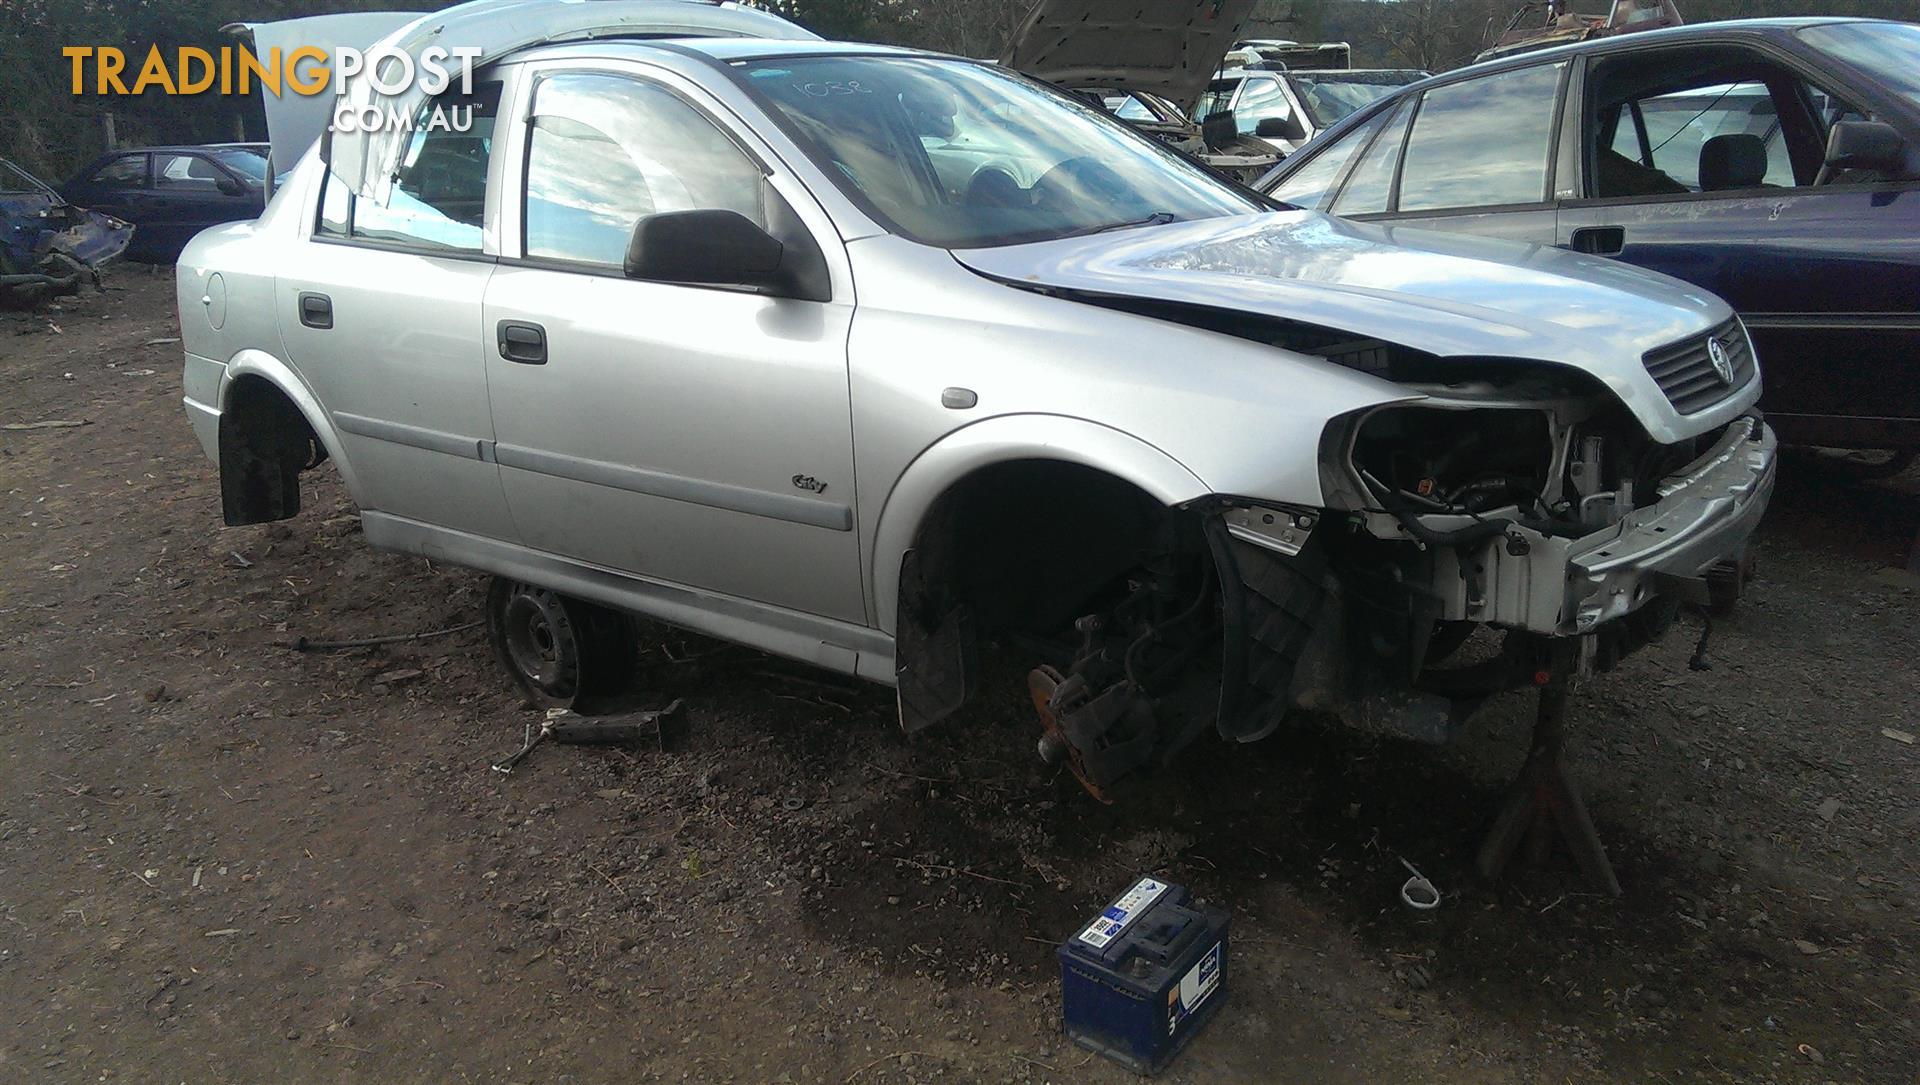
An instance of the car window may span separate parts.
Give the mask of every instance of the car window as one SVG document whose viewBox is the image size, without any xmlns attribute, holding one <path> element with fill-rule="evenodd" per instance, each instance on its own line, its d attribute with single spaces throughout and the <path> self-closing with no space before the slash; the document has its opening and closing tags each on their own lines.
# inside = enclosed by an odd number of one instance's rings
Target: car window
<svg viewBox="0 0 1920 1085">
<path fill-rule="evenodd" d="M 1598 197 L 1675 196 L 1769 188 L 1791 188 L 1814 182 L 1828 127 L 1837 120 L 1860 119 L 1865 115 L 1852 104 L 1746 52 L 1702 55 L 1663 67 L 1654 86 L 1632 68 L 1600 69 L 1593 132 L 1592 192 Z M 1703 73 L 1688 80 L 1688 73 L 1699 68 L 1726 70 L 1732 60 L 1752 79 L 1732 83 Z M 1639 84 L 1640 94 L 1623 99 L 1605 90 L 1611 83 Z M 1795 139 L 1802 150 L 1796 167 Z"/>
<path fill-rule="evenodd" d="M 1409 84 L 1425 78 L 1425 73 L 1417 71 L 1381 70 L 1342 72 L 1300 72 L 1287 75 L 1303 106 L 1318 128 L 1329 128 L 1353 113 Z"/>
<path fill-rule="evenodd" d="M 755 161 L 700 111 L 666 88 L 618 75 L 584 73 L 555 76 L 540 83 L 536 93 L 526 179 L 525 238 L 527 256 L 621 268 L 636 223 L 654 214 L 695 210 L 732 210 L 766 227 L 764 173 Z"/>
<path fill-rule="evenodd" d="M 218 183 L 222 175 L 215 165 L 199 155 L 159 153 L 154 156 L 153 180 L 155 188 L 184 193 L 218 194 Z"/>
<path fill-rule="evenodd" d="M 339 179 L 328 173 L 317 231 L 325 236 L 475 253 L 482 249 L 487 180 L 501 83 L 476 83 L 472 96 L 448 93 L 424 105 L 384 201 L 351 196 Z M 463 131 L 449 124 L 428 124 L 435 115 L 470 121 Z"/>
<path fill-rule="evenodd" d="M 1242 135 L 1252 135 L 1261 120 L 1274 118 L 1283 119 L 1291 118 L 1293 112 L 1283 87 L 1276 78 L 1248 79 L 1245 91 L 1234 107 L 1236 130 Z"/>
<path fill-rule="evenodd" d="M 1559 86 L 1565 65 L 1560 63 L 1507 71 L 1436 88 L 1423 96 L 1406 149 L 1399 206 L 1401 212 L 1539 203 L 1545 201 Z"/>
<path fill-rule="evenodd" d="M 740 62 L 743 82 L 830 181 L 888 231 L 923 244 L 946 248 L 989 247 L 1264 210 L 1267 205 L 1081 98 L 1059 92 L 997 66 L 931 57 L 838 55 Z"/>
<path fill-rule="evenodd" d="M 1274 187 L 1269 194 L 1279 200 L 1308 210 L 1324 210 L 1329 191 L 1339 179 L 1345 166 L 1359 149 L 1365 147 L 1386 121 L 1388 114 L 1383 113 L 1319 150 L 1302 166 Z"/>
<path fill-rule="evenodd" d="M 1737 141 L 1764 148 L 1766 168 L 1758 179 L 1740 186 L 1791 187 L 1794 182 L 1793 170 L 1774 100 L 1764 83 L 1745 83 L 1701 88 L 1636 101 L 1640 119 L 1636 125 L 1630 111 L 1621 119 L 1612 150 L 1658 172 L 1689 191 L 1702 191 L 1702 156 L 1728 153 L 1706 149 L 1722 136 L 1752 136 L 1759 142 Z M 1602 172 L 1602 194 L 1625 195 L 1634 193 L 1611 191 L 1606 170 Z M 1707 181 L 1723 188 L 1724 170 Z M 1720 140 L 1719 147 L 1728 147 L 1734 141 Z M 1640 127 L 1644 127 L 1645 146 L 1641 143 Z"/>
<path fill-rule="evenodd" d="M 268 156 L 255 151 L 229 148 L 212 151 L 212 157 L 221 164 L 255 181 L 264 181 L 269 169 Z"/>
<path fill-rule="evenodd" d="M 101 186 L 131 188 L 145 186 L 147 160 L 145 155 L 125 155 L 110 160 L 90 177 L 88 183 Z"/>
<path fill-rule="evenodd" d="M 1215 81 L 1211 82 L 1190 116 L 1196 121 L 1203 121 L 1209 117 L 1229 109 L 1234 95 L 1243 80 L 1236 78 Z"/>
<path fill-rule="evenodd" d="M 1142 122 L 1153 123 L 1162 120 L 1157 114 L 1136 96 L 1122 92 L 1104 94 L 1102 101 L 1108 112 L 1121 119 L 1133 122 Z"/>
<path fill-rule="evenodd" d="M 1882 22 L 1847 22 L 1813 26 L 1798 32 L 1802 39 L 1866 73 L 1876 85 L 1902 97 L 1913 106 L 1920 107 L 1920 27 L 1910 23 Z"/>
<path fill-rule="evenodd" d="M 1412 108 L 1404 104 L 1394 115 L 1387 128 L 1367 149 L 1333 207 L 1333 212 L 1343 216 L 1384 213 L 1390 210 L 1394 180 Z"/>
</svg>

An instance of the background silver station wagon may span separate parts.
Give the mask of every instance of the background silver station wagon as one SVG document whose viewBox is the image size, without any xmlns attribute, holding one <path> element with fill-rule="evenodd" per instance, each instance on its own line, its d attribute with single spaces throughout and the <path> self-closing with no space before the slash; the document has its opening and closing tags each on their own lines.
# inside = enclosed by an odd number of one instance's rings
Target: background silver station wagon
<svg viewBox="0 0 1920 1085">
<path fill-rule="evenodd" d="M 909 730 L 949 717 L 982 685 L 988 648 L 1022 661 L 1056 745 L 1095 792 L 1214 729 L 1232 741 L 1264 737 L 1299 707 L 1422 738 L 1444 738 L 1479 696 L 1531 674 L 1540 653 L 1590 634 L 1604 659 L 1643 643 L 1751 533 L 1773 485 L 1774 441 L 1751 410 L 1761 382 L 1744 330 L 1722 301 L 1676 280 L 1550 248 L 1357 224 L 1260 203 L 1094 108 L 994 66 L 886 48 L 828 43 L 745 9 L 659 1 L 581 5 L 468 4 L 390 38 L 404 48 L 465 33 L 488 46 L 488 63 L 470 97 L 404 107 L 472 106 L 472 130 L 324 141 L 294 172 L 262 219 L 201 234 L 178 265 L 189 417 L 220 470 L 228 523 L 269 522 L 299 511 L 299 473 L 330 458 L 362 510 L 369 542 L 497 573 L 495 636 L 530 693 L 568 704 L 619 667 L 603 650 L 608 609 L 638 613 L 896 687 Z M 1510 633 L 1497 668 L 1439 666 L 1475 627 Z"/>
</svg>

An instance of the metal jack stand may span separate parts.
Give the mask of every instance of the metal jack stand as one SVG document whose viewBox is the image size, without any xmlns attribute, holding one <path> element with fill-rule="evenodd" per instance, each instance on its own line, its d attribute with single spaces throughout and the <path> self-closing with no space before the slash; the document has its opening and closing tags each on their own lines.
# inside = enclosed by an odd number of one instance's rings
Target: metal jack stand
<svg viewBox="0 0 1920 1085">
<path fill-rule="evenodd" d="M 1532 749 L 1514 791 L 1483 844 L 1475 864 L 1480 875 L 1490 880 L 1498 877 L 1524 840 L 1535 863 L 1545 861 L 1557 832 L 1587 878 L 1615 898 L 1623 891 L 1578 789 L 1567 770 L 1564 751 L 1566 723 L 1571 695 L 1580 667 L 1581 642 L 1555 642 L 1550 668 L 1542 676 Z"/>
</svg>

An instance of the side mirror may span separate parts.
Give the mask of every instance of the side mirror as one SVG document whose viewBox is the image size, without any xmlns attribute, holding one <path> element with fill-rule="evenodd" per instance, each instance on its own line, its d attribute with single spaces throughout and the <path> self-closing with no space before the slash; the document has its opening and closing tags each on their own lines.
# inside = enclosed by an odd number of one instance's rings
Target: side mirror
<svg viewBox="0 0 1920 1085">
<path fill-rule="evenodd" d="M 246 185 L 231 176 L 221 175 L 216 180 L 217 189 L 221 194 L 231 197 L 237 197 L 247 195 L 248 189 Z"/>
<path fill-rule="evenodd" d="M 1872 170 L 1898 173 L 1906 167 L 1907 147 L 1897 130 L 1885 123 L 1866 121 L 1841 121 L 1832 125 L 1826 153 L 1824 174 L 1842 170 Z"/>
<path fill-rule="evenodd" d="M 1257 122 L 1254 134 L 1259 138 L 1292 141 L 1303 140 L 1306 136 L 1305 127 L 1298 117 L 1290 115 L 1285 117 L 1266 117 Z"/>
<path fill-rule="evenodd" d="M 726 210 L 696 210 L 657 214 L 642 218 L 635 226 L 625 259 L 625 274 L 632 279 L 689 284 L 766 288 L 777 287 L 786 247 L 763 228 L 737 212 Z"/>
</svg>

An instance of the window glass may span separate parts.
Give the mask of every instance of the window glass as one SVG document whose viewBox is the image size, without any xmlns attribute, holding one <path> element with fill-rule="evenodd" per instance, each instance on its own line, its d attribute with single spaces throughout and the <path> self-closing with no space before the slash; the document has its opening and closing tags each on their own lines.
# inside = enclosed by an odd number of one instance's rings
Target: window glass
<svg viewBox="0 0 1920 1085">
<path fill-rule="evenodd" d="M 1424 95 L 1406 150 L 1399 211 L 1413 211 L 1539 203 L 1546 199 L 1546 186 L 1562 63 L 1520 69 L 1437 88 Z"/>
<path fill-rule="evenodd" d="M 257 181 L 264 181 L 269 169 L 267 156 L 256 151 L 237 149 L 221 149 L 211 152 L 211 157 L 221 164 L 249 179 Z"/>
<path fill-rule="evenodd" d="M 349 198 L 336 178 L 328 177 L 319 232 L 328 234 L 330 224 L 344 224 L 351 238 L 477 253 L 482 247 L 487 179 L 501 83 L 476 83 L 472 97 L 451 93 L 435 99 L 424 107 L 401 160 L 397 175 L 384 203 L 367 198 Z M 443 118 L 446 123 L 428 123 L 432 118 Z"/>
<path fill-rule="evenodd" d="M 742 62 L 744 81 L 840 191 L 894 234 L 948 249 L 1004 245 L 1264 210 L 1265 205 L 1094 105 L 992 65 L 924 57 L 845 55 Z"/>
<path fill-rule="evenodd" d="M 213 163 L 200 156 L 188 154 L 162 154 L 154 155 L 153 181 L 156 188 L 182 193 L 217 194 L 219 181 L 223 175 Z"/>
<path fill-rule="evenodd" d="M 1102 100 L 1105 108 L 1116 117 L 1131 122 L 1144 122 L 1151 123 L 1162 120 L 1155 112 L 1136 96 L 1124 93 L 1107 93 Z"/>
<path fill-rule="evenodd" d="M 1301 208 L 1312 210 L 1324 210 L 1329 189 L 1337 182 L 1345 165 L 1360 148 L 1365 146 L 1386 120 L 1386 115 L 1382 114 L 1343 136 L 1339 141 L 1322 149 L 1303 166 L 1269 192 L 1274 198 Z"/>
<path fill-rule="evenodd" d="M 1915 107 L 1920 107 L 1920 27 L 1909 23 L 1881 22 L 1844 22 L 1809 27 L 1798 32 L 1801 39 L 1864 71 L 1876 85 L 1904 98 Z"/>
<path fill-rule="evenodd" d="M 1245 92 L 1234 106 L 1236 129 L 1242 135 L 1252 135 L 1261 120 L 1273 118 L 1286 119 L 1292 116 L 1292 110 L 1282 86 L 1276 78 L 1249 79 Z"/>
<path fill-rule="evenodd" d="M 1767 167 L 1758 184 L 1788 188 L 1794 184 L 1793 170 L 1773 98 L 1764 84 L 1754 82 L 1698 88 L 1642 100 L 1639 104 L 1652 161 L 1640 161 L 1691 192 L 1702 191 L 1702 158 L 1711 142 L 1722 136 L 1753 136 L 1765 146 Z M 1707 178 L 1716 187 L 1727 187 L 1724 169 Z M 1635 145 L 1629 157 L 1641 159 L 1640 149 Z M 1753 177 L 1742 175 L 1742 182 L 1752 182 Z M 1736 187 L 1753 187 L 1751 183 L 1741 183 Z M 1629 117 L 1623 119 L 1623 126 L 1631 124 Z"/>
<path fill-rule="evenodd" d="M 1306 111 L 1320 129 L 1330 128 L 1353 113 L 1407 85 L 1425 79 L 1426 72 L 1410 70 L 1379 70 L 1375 71 L 1298 72 L 1287 75 Z"/>
<path fill-rule="evenodd" d="M 1243 80 L 1236 78 L 1215 81 L 1210 84 L 1197 104 L 1191 116 L 1194 121 L 1202 121 L 1229 108 L 1234 94 Z"/>
<path fill-rule="evenodd" d="M 118 187 L 143 187 L 146 180 L 146 155 L 128 155 L 113 159 L 103 166 L 89 181 L 93 184 Z"/>
<path fill-rule="evenodd" d="M 1771 82 L 1754 81 L 1688 86 L 1676 79 L 1657 89 L 1658 93 L 1602 109 L 1602 133 L 1606 123 L 1616 123 L 1612 142 L 1595 153 L 1595 191 L 1600 197 L 1735 191 L 1767 187 L 1788 188 L 1811 183 L 1827 128 L 1837 120 L 1862 118 L 1860 110 L 1817 86 L 1800 84 L 1785 72 L 1778 72 Z M 1811 106 L 1818 145 L 1805 147 L 1799 172 L 1780 116 L 1782 103 L 1775 88 L 1789 95 L 1783 104 L 1796 115 Z M 1807 94 L 1804 105 L 1798 94 L 1803 86 Z"/>
<path fill-rule="evenodd" d="M 1411 110 L 1410 106 L 1403 105 L 1380 137 L 1367 150 L 1341 194 L 1333 212 L 1342 216 L 1383 213 L 1390 210 L 1393 184 Z"/>
<path fill-rule="evenodd" d="M 528 163 L 525 223 L 527 256 L 621 267 L 636 223 L 653 214 L 694 210 L 733 210 L 766 227 L 763 174 L 757 163 L 697 109 L 663 87 L 612 74 L 571 74 L 544 80 L 537 89 Z"/>
</svg>

